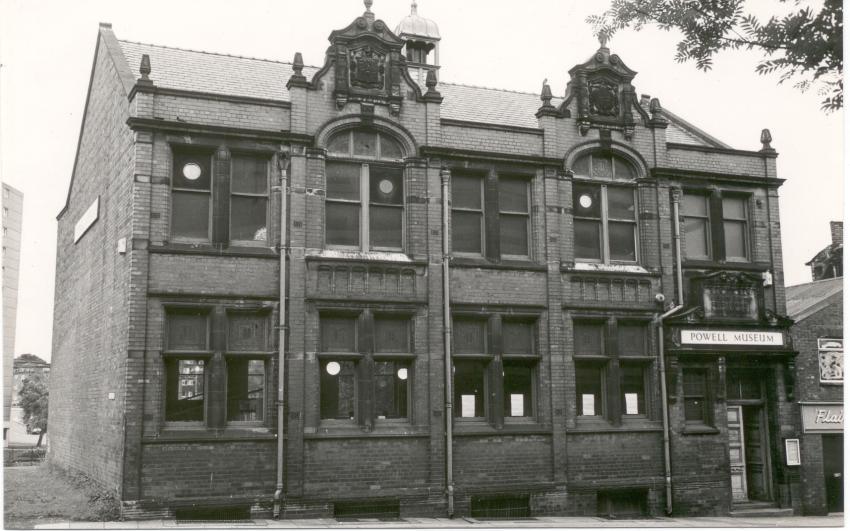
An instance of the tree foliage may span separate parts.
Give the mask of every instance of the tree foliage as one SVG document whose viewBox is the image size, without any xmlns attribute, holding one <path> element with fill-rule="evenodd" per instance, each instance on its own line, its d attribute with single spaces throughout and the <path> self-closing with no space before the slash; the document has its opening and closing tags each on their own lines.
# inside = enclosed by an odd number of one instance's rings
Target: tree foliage
<svg viewBox="0 0 850 531">
<path fill-rule="evenodd" d="M 630 28 L 638 30 L 649 24 L 667 31 L 675 29 L 682 33 L 682 39 L 677 43 L 676 62 L 694 61 L 699 70 L 711 70 L 715 54 L 723 50 L 760 49 L 765 56 L 754 68 L 760 74 L 779 74 L 779 84 L 792 80 L 795 87 L 804 90 L 817 85 L 819 95 L 823 95 L 822 109 L 828 112 L 840 109 L 843 104 L 843 11 L 842 0 L 824 0 L 820 9 L 814 9 L 801 0 L 773 0 L 781 4 L 787 4 L 788 13 L 783 16 L 773 16 L 764 21 L 745 11 L 745 0 L 612 0 L 609 9 L 602 14 L 587 17 L 597 34 L 607 39 L 619 30 Z"/>
<path fill-rule="evenodd" d="M 37 445 L 40 446 L 43 436 L 47 429 L 48 413 L 48 404 L 49 392 L 47 383 L 43 377 L 39 374 L 35 374 L 26 378 L 22 384 L 19 395 L 20 402 L 23 412 L 23 421 L 29 431 L 33 432 L 38 430 L 40 434 Z"/>
</svg>

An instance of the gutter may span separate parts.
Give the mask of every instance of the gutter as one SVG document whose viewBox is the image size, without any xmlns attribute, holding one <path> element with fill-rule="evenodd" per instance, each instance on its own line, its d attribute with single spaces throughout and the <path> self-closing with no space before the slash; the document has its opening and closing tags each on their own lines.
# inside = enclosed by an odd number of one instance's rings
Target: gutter
<svg viewBox="0 0 850 531">
<path fill-rule="evenodd" d="M 278 327 L 279 335 L 277 395 L 277 435 L 276 488 L 274 495 L 273 518 L 280 519 L 284 498 L 283 494 L 284 486 L 283 479 L 284 457 L 284 410 L 285 358 L 286 316 L 286 271 L 287 241 L 287 213 L 288 187 L 287 165 L 288 157 L 286 153 L 280 152 L 277 159 L 278 168 L 280 172 L 280 195 L 281 199 L 280 218 L 280 282 L 279 323 Z"/>
<path fill-rule="evenodd" d="M 440 169 L 442 204 L 442 255 L 443 299 L 443 320 L 444 342 L 445 387 L 446 463 L 446 486 L 447 508 L 448 517 L 453 519 L 454 513 L 453 455 L 453 404 L 451 343 L 452 329 L 452 322 L 450 310 L 449 232 L 448 219 L 449 215 L 449 193 L 450 171 L 446 168 Z"/>
<path fill-rule="evenodd" d="M 667 516 L 673 514 L 671 450 L 666 363 L 664 352 L 664 341 L 663 320 L 684 308 L 682 263 L 681 254 L 681 242 L 679 218 L 679 204 L 681 191 L 675 188 L 672 192 L 673 208 L 673 234 L 675 246 L 675 256 L 677 288 L 677 304 L 667 311 L 655 317 L 654 322 L 657 328 L 659 366 L 661 385 L 664 460 L 665 474 L 665 490 L 666 510 Z"/>
</svg>

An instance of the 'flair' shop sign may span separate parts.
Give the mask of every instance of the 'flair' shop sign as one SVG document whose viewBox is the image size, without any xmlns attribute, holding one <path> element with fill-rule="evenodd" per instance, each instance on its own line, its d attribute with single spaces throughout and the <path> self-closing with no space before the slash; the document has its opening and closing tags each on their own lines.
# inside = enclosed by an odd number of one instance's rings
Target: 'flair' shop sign
<svg viewBox="0 0 850 531">
<path fill-rule="evenodd" d="M 822 403 L 820 404 L 801 404 L 801 414 L 804 433 L 843 433 L 843 404 L 836 404 Z"/>
</svg>

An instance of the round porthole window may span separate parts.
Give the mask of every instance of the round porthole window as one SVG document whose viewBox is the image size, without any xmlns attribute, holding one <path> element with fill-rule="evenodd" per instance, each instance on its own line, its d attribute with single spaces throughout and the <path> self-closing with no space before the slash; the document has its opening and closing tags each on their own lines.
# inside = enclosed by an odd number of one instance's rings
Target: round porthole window
<svg viewBox="0 0 850 531">
<path fill-rule="evenodd" d="M 332 376 L 339 374 L 341 367 L 339 363 L 337 362 L 329 362 L 326 366 L 326 372 Z"/>
<path fill-rule="evenodd" d="M 392 182 L 387 179 L 385 179 L 379 182 L 379 190 L 384 194 L 389 194 L 393 192 L 394 186 Z"/>
<path fill-rule="evenodd" d="M 397 372 L 397 374 L 398 378 L 402 380 L 406 380 L 408 376 L 408 370 L 405 368 L 400 368 Z"/>
<path fill-rule="evenodd" d="M 193 181 L 197 180 L 202 174 L 202 169 L 197 163 L 191 162 L 184 165 L 182 172 L 184 177 L 188 180 Z"/>
<path fill-rule="evenodd" d="M 581 207 L 585 208 L 589 208 L 591 207 L 593 203 L 592 199 L 590 195 L 585 194 L 580 196 L 579 201 Z"/>
</svg>

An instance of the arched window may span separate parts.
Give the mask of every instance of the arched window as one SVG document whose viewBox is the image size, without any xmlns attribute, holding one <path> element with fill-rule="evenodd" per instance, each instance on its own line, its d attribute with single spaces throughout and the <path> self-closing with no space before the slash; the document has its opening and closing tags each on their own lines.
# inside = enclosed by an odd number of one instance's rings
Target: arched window
<svg viewBox="0 0 850 531">
<path fill-rule="evenodd" d="M 327 145 L 325 222 L 325 241 L 327 245 L 362 250 L 403 250 L 404 193 L 403 186 L 402 147 L 387 134 L 368 129 L 353 129 L 338 133 L 330 138 Z"/>
<path fill-rule="evenodd" d="M 638 261 L 636 203 L 634 181 L 637 176 L 634 166 L 623 158 L 608 152 L 596 152 L 578 157 L 572 164 L 573 179 L 574 245 L 576 259 L 606 263 L 615 262 L 634 262 Z"/>
</svg>

